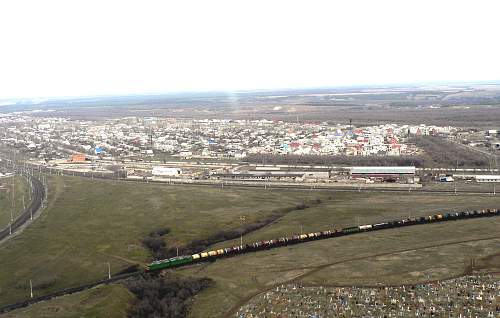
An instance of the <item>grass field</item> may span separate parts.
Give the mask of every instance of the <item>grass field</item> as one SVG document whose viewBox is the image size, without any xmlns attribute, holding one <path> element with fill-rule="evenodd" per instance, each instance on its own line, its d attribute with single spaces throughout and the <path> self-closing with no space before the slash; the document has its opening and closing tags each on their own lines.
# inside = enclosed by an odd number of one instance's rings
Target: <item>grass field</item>
<svg viewBox="0 0 500 318">
<path fill-rule="evenodd" d="M 126 317 L 127 308 L 127 304 L 133 299 L 133 295 L 124 287 L 118 284 L 101 286 L 82 292 L 57 298 L 47 302 L 43 302 L 1 316 L 6 318 L 17 317 L 56 318 L 76 317 L 81 318 L 96 318 L 100 317 L 115 318 L 119 318 Z"/>
<path fill-rule="evenodd" d="M 309 197 L 308 193 L 293 191 L 266 191 L 262 189 L 226 189 L 203 187 L 184 187 L 153 184 L 141 184 L 67 177 L 54 177 L 49 179 L 49 204 L 40 217 L 20 235 L 0 246 L 0 305 L 15 302 L 26 298 L 29 278 L 33 280 L 36 295 L 41 295 L 58 289 L 96 280 L 107 276 L 107 262 L 115 273 L 131 264 L 144 263 L 149 259 L 149 255 L 140 242 L 150 231 L 167 226 L 171 228 L 171 233 L 166 236 L 168 246 L 182 245 L 196 238 L 204 238 L 222 229 L 231 229 L 241 225 L 240 216 L 246 216 L 246 222 L 252 222 L 268 215 L 276 208 L 292 206 Z"/>
<path fill-rule="evenodd" d="M 235 228 L 241 225 L 240 215 L 246 215 L 246 222 L 252 222 L 267 215 L 274 209 L 296 204 L 306 199 L 320 198 L 322 203 L 311 208 L 291 212 L 277 221 L 244 237 L 245 242 L 279 237 L 303 231 L 308 232 L 357 224 L 373 223 L 378 221 L 457 210 L 498 206 L 500 200 L 492 195 L 472 196 L 437 195 L 410 193 L 393 194 L 389 193 L 338 192 L 194 187 L 131 183 L 63 177 L 50 178 L 49 206 L 39 219 L 20 236 L 0 247 L 0 304 L 10 303 L 27 297 L 27 279 L 32 278 L 35 285 L 49 285 L 43 289 L 34 288 L 37 295 L 61 288 L 105 277 L 107 269 L 106 262 L 110 262 L 113 273 L 133 262 L 144 262 L 148 257 L 147 251 L 142 248 L 140 241 L 148 232 L 162 226 L 168 226 L 173 230 L 166 238 L 168 245 L 183 244 L 195 238 L 203 238 L 221 229 Z M 500 241 L 500 217 L 442 223 L 381 231 L 313 242 L 229 258 L 176 270 L 179 275 L 214 278 L 216 285 L 195 297 L 190 317 L 220 317 L 230 313 L 253 296 L 277 284 L 297 280 L 310 284 L 344 285 L 357 284 L 367 285 L 412 283 L 458 275 L 463 272 L 471 257 L 478 258 L 478 263 L 487 268 L 495 267 Z M 92 296 L 92 289 L 69 297 L 62 297 L 31 308 L 44 308 L 53 304 L 67 317 L 81 317 L 69 308 L 77 305 L 78 301 Z M 9 317 L 36 317 L 34 309 L 29 308 L 12 313 Z M 222 246 L 239 245 L 239 240 L 217 244 Z M 95 305 L 103 312 L 109 309 Z M 121 299 L 125 307 L 128 298 Z M 124 288 L 117 284 L 116 291 Z"/>
<path fill-rule="evenodd" d="M 493 183 L 480 183 L 473 181 L 469 182 L 460 180 L 461 181 L 449 182 L 431 182 L 423 184 L 423 189 L 428 190 L 439 190 L 454 191 L 455 188 L 459 192 L 468 192 L 466 191 L 475 192 L 486 192 L 491 194 L 496 193 L 497 196 L 500 191 L 500 185 Z"/>
<path fill-rule="evenodd" d="M 23 211 L 23 197 L 24 195 L 25 204 L 28 205 L 29 199 L 29 188 L 27 180 L 23 177 L 19 176 L 14 176 L 14 185 L 15 189 L 14 194 L 14 207 L 12 203 L 13 203 L 12 194 L 13 194 L 12 177 L 0 179 L 0 184 L 4 185 L 4 189 L 0 191 L 0 229 L 4 228 L 10 223 L 11 215 L 11 211 L 13 210 L 14 219 L 18 215 Z"/>
<path fill-rule="evenodd" d="M 478 258 L 498 253 L 500 241 L 500 219 L 494 218 L 442 223 L 383 231 L 308 243 L 221 260 L 204 266 L 198 266 L 178 271 L 183 274 L 206 276 L 216 280 L 217 286 L 198 295 L 191 317 L 221 317 L 256 294 L 281 283 L 297 280 L 310 284 L 323 285 L 368 285 L 414 283 L 454 276 L 463 273 L 471 257 Z M 340 227 L 355 223 L 358 216 L 361 224 L 408 216 L 409 211 L 413 215 L 422 215 L 463 208 L 474 208 L 487 205 L 498 205 L 498 197 L 465 197 L 418 195 L 370 195 L 364 198 L 354 195 L 349 199 L 333 200 L 321 207 L 287 215 L 277 223 L 246 237 L 246 241 L 254 241 L 298 232 L 302 223 L 305 232 L 328 227 L 328 223 Z M 496 237 L 486 240 L 475 240 Z"/>
</svg>

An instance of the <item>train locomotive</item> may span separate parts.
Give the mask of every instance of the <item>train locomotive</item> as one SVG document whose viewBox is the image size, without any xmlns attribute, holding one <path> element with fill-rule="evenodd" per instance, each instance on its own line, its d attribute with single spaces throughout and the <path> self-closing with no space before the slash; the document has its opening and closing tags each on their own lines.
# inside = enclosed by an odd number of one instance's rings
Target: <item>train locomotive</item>
<svg viewBox="0 0 500 318">
<path fill-rule="evenodd" d="M 145 266 L 145 271 L 147 272 L 183 266 L 193 263 L 214 260 L 218 258 L 260 250 L 295 244 L 310 241 L 335 237 L 354 234 L 362 232 L 422 224 L 472 218 L 496 216 L 500 215 L 500 209 L 486 209 L 478 210 L 440 214 L 418 217 L 412 217 L 405 219 L 384 222 L 329 230 L 304 234 L 297 234 L 290 237 L 285 237 L 230 247 L 201 252 L 191 255 L 185 255 L 161 260 L 157 260 Z"/>
</svg>

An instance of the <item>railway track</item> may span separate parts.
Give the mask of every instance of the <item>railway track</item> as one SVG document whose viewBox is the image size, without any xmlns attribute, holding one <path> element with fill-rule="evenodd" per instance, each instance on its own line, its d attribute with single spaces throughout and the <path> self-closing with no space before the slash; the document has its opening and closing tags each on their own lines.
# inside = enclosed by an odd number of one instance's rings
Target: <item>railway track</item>
<svg viewBox="0 0 500 318">
<path fill-rule="evenodd" d="M 135 276 L 147 274 L 147 272 L 141 271 L 137 271 L 129 273 L 114 276 L 110 279 L 105 279 L 74 287 L 68 288 L 49 294 L 6 306 L 0 308 L 0 314 L 41 302 L 65 295 L 76 293 L 90 288 L 115 282 Z M 354 232 L 349 232 L 338 235 L 319 237 L 309 237 L 306 239 L 298 241 L 292 241 L 286 244 L 278 245 L 272 247 L 260 246 L 253 248 L 242 249 L 230 254 L 223 255 L 223 257 L 231 257 L 239 255 L 263 250 L 308 242 L 315 240 L 331 238 L 348 235 L 352 235 L 360 233 L 364 233 L 367 231 L 358 231 Z M 495 208 L 494 213 L 474 214 L 472 213 L 457 219 L 435 219 L 435 221 L 444 222 L 454 220 L 461 220 L 473 218 L 500 216 L 500 210 Z M 388 255 L 408 251 L 453 244 L 458 244 L 469 241 L 465 240 L 466 241 L 443 243 L 430 246 L 419 247 L 400 251 L 383 253 L 359 258 L 362 259 L 384 255 Z M 425 224 L 432 222 L 432 215 L 430 221 L 423 223 L 407 224 L 403 223 L 390 227 L 382 227 L 375 230 L 393 229 L 398 227 Z M 311 269 L 314 272 L 338 263 L 330 263 L 317 266 Z M 196 264 L 200 262 L 205 263 L 208 261 L 215 261 L 220 255 L 216 257 L 207 257 L 195 263 Z M 180 263 L 166 268 L 172 268 L 189 265 L 194 263 Z M 482 238 L 476 240 L 484 240 L 497 239 L 498 236 Z M 389 224 L 392 222 L 401 222 L 399 221 L 382 222 L 378 224 Z M 356 259 L 341 260 L 340 263 L 356 260 Z M 161 270 L 165 268 L 157 268 L 156 270 Z M 309 272 L 303 275 L 308 275 L 312 273 Z"/>
<path fill-rule="evenodd" d="M 326 186 L 319 184 L 307 184 L 291 183 L 286 185 L 269 182 L 256 181 L 250 182 L 227 182 L 223 181 L 217 182 L 205 182 L 202 180 L 185 180 L 179 179 L 169 182 L 154 180 L 145 180 L 127 179 L 122 172 L 109 173 L 68 171 L 32 164 L 27 165 L 35 172 L 55 175 L 74 176 L 82 177 L 92 179 L 104 179 L 135 183 L 149 183 L 179 186 L 200 186 L 224 188 L 224 187 L 239 188 L 284 189 L 289 189 L 313 191 L 352 192 L 395 193 L 410 193 L 433 194 L 456 195 L 496 195 L 492 191 L 484 190 L 444 189 L 402 188 L 372 187 L 365 187 L 361 186 L 355 187 L 336 187 Z"/>
<path fill-rule="evenodd" d="M 31 198 L 32 198 L 30 203 L 10 225 L 0 230 L 0 242 L 4 241 L 13 235 L 29 222 L 31 220 L 37 216 L 41 210 L 42 205 L 45 198 L 45 189 L 42 181 L 32 174 L 31 174 L 25 170 L 18 170 L 15 172 L 23 175 L 27 178 L 30 184 Z"/>
<path fill-rule="evenodd" d="M 241 300 L 228 311 L 223 317 L 229 318 L 233 317 L 239 309 L 253 298 L 262 293 L 272 290 L 281 285 L 298 282 L 302 279 L 331 266 L 343 264 L 356 261 L 371 259 L 378 257 L 394 255 L 406 252 L 423 250 L 431 248 L 456 245 L 473 242 L 493 240 L 500 239 L 500 236 L 492 236 L 469 240 L 465 240 L 428 245 L 409 249 L 405 249 L 393 251 L 346 259 L 334 262 L 313 266 L 298 268 L 296 269 L 310 269 L 309 271 L 285 281 L 281 282 L 265 287 Z M 470 274 L 469 272 L 465 271 L 461 273 L 437 280 L 427 280 L 417 283 L 420 284 L 424 284 L 433 283 L 439 281 L 444 281 L 464 276 Z M 356 285 L 356 287 L 365 288 L 396 287 L 402 285 L 395 285 L 385 284 L 383 285 Z M 352 285 L 332 284 L 320 284 L 324 287 L 352 287 Z M 310 286 L 316 286 L 313 284 L 304 284 Z M 409 284 L 407 286 L 418 285 L 416 284 Z M 286 269 L 280 271 L 286 271 Z"/>
</svg>

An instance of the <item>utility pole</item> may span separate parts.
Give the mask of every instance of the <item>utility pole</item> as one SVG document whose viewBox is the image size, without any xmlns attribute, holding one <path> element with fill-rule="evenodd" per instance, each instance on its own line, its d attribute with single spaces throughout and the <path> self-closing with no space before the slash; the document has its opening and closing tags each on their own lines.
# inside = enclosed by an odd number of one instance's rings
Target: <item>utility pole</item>
<svg viewBox="0 0 500 318">
<path fill-rule="evenodd" d="M 110 264 L 109 262 L 107 263 L 108 267 L 108 279 L 111 279 Z"/>
<path fill-rule="evenodd" d="M 243 245 L 243 238 L 242 240 L 243 234 L 243 229 L 242 229 L 240 237 L 240 246 L 242 249 Z M 239 218 L 241 222 L 241 225 L 243 225 L 243 223 L 246 219 L 246 217 L 244 216 L 240 216 Z"/>
<path fill-rule="evenodd" d="M 9 229 L 9 235 L 13 234 L 12 233 L 12 224 L 14 220 L 15 199 L 15 198 L 15 171 L 12 177 L 12 198 L 11 211 Z"/>
<path fill-rule="evenodd" d="M 33 298 L 34 297 L 33 292 L 32 280 L 31 279 L 29 280 L 30 284 L 30 298 Z"/>
</svg>

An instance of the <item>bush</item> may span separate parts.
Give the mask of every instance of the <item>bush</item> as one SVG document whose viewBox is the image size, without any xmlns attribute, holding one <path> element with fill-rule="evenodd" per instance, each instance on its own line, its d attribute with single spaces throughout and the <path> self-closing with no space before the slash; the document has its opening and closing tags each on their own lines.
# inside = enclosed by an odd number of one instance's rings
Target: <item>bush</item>
<svg viewBox="0 0 500 318">
<path fill-rule="evenodd" d="M 164 258 L 167 253 L 166 244 L 164 240 L 163 236 L 171 232 L 169 228 L 163 228 L 151 232 L 142 240 L 142 244 L 148 249 L 149 249 L 155 259 Z"/>
<path fill-rule="evenodd" d="M 187 316 L 188 310 L 187 306 L 190 299 L 199 292 L 213 285 L 213 281 L 208 278 L 196 278 L 182 279 L 171 277 L 162 277 L 149 275 L 144 277 L 140 276 L 127 280 L 125 284 L 128 289 L 135 295 L 137 299 L 128 312 L 128 317 L 136 317 L 147 318 L 151 317 L 182 318 Z"/>
</svg>

